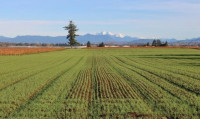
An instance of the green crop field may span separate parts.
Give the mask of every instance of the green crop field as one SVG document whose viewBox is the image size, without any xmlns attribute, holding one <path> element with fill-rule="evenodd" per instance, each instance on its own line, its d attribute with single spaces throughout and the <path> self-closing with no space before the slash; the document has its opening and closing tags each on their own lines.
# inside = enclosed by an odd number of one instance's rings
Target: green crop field
<svg viewBox="0 0 200 119">
<path fill-rule="evenodd" d="M 168 118 L 200 118 L 200 50 L 193 49 L 163 48 L 159 49 L 141 48 L 130 49 L 71 49 L 51 52 L 18 56 L 0 56 L 0 118 L 13 118 L 22 119 L 33 118 L 37 119 L 42 118 L 50 119 L 59 118 L 63 119 L 80 118 L 92 118 L 96 119 L 101 118 L 155 118 L 159 118 L 163 117 Z"/>
</svg>

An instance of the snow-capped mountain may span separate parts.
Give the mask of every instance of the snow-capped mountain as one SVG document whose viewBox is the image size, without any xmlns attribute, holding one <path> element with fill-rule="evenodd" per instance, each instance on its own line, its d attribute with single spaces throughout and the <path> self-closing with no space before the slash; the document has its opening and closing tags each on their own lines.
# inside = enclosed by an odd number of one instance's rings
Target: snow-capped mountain
<svg viewBox="0 0 200 119">
<path fill-rule="evenodd" d="M 108 35 L 116 37 L 124 38 L 126 36 L 120 33 L 116 34 L 115 34 L 111 32 L 109 32 L 103 31 L 105 32 L 97 33 L 97 35 Z"/>
</svg>

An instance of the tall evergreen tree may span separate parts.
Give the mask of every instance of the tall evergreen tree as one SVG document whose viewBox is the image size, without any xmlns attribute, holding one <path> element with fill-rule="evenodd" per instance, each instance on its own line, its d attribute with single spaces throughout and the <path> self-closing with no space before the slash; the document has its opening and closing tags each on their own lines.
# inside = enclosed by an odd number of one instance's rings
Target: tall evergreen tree
<svg viewBox="0 0 200 119">
<path fill-rule="evenodd" d="M 70 41 L 68 42 L 72 49 L 72 46 L 79 44 L 75 39 L 76 36 L 79 36 L 76 34 L 76 30 L 77 32 L 78 30 L 76 26 L 77 25 L 74 25 L 73 21 L 70 21 L 69 25 L 64 27 L 64 29 L 68 31 L 67 39 Z"/>
<path fill-rule="evenodd" d="M 91 47 L 91 44 L 89 40 L 87 43 L 87 47 Z"/>
</svg>

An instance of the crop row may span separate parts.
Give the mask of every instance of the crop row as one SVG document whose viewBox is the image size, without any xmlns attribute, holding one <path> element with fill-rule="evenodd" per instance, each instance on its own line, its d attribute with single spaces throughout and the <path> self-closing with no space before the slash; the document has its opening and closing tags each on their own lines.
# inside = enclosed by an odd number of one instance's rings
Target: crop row
<svg viewBox="0 0 200 119">
<path fill-rule="evenodd" d="M 42 90 L 46 87 L 45 86 L 55 80 L 59 76 L 63 73 L 65 72 L 66 65 L 68 65 L 68 63 L 67 63 L 47 69 L 45 71 L 41 72 L 38 73 L 23 80 L 8 87 L 0 92 L 1 96 L 0 98 L 1 102 L 1 108 L 4 115 L 8 115 L 14 110 L 16 110 L 24 104 L 30 100 Z M 9 95 L 7 94 L 8 92 L 9 94 Z M 71 60 L 73 60 L 72 58 Z M 24 90 L 25 89 L 27 90 Z"/>
<path fill-rule="evenodd" d="M 128 116 L 137 116 L 137 112 L 139 114 L 146 114 L 151 113 L 151 112 L 145 103 L 141 100 L 139 96 L 134 90 L 128 83 L 109 68 L 107 63 L 104 58 L 105 57 L 93 56 L 90 62 L 91 63 L 86 64 L 89 65 L 83 69 L 79 73 L 75 82 L 71 89 L 66 98 L 66 107 L 65 111 L 68 118 L 68 115 L 70 118 L 77 117 L 76 115 L 82 115 L 79 117 L 86 118 L 91 117 L 95 118 L 104 117 L 122 117 L 124 118 Z M 140 116 L 144 116 L 146 115 L 142 115 Z"/>
<path fill-rule="evenodd" d="M 191 112 L 195 114 L 198 113 L 199 115 L 199 98 L 195 95 L 190 92 L 187 91 L 183 89 L 178 87 L 172 83 L 168 82 L 162 78 L 158 75 L 157 75 L 154 73 L 149 71 L 154 71 L 153 69 L 151 70 L 147 70 L 145 66 L 143 68 L 142 65 L 136 64 L 133 63 L 129 64 L 129 61 L 121 58 L 117 58 L 119 64 L 120 61 L 126 69 L 129 69 L 138 74 L 152 83 L 155 84 L 161 88 L 163 88 L 161 89 L 168 92 L 168 94 L 169 94 L 180 100 L 183 104 L 180 105 L 184 105 L 184 102 L 187 102 L 191 107 L 192 108 L 188 110 L 194 110 Z M 176 100 L 172 100 L 171 103 L 172 103 Z M 167 97 L 164 98 L 167 99 Z M 161 72 L 160 74 L 162 74 Z M 176 107 L 178 107 L 177 105 Z M 179 112 L 181 112 L 180 110 Z"/>
<path fill-rule="evenodd" d="M 0 118 L 64 118 L 113 118 L 159 118 L 163 117 L 174 118 L 200 118 L 200 85 L 198 66 L 199 61 L 196 60 L 198 51 L 189 49 L 178 49 L 174 53 L 172 49 L 119 49 L 77 49 L 29 55 L 17 56 L 0 56 Z"/>
<path fill-rule="evenodd" d="M 121 62 L 115 58 L 112 58 L 112 61 L 115 61 L 109 63 L 111 67 L 121 74 L 121 76 L 125 78 L 134 88 L 135 86 L 135 91 L 139 93 L 145 102 L 150 106 L 153 111 L 157 113 L 157 115 L 161 115 L 170 116 L 170 114 L 173 118 L 176 115 L 193 114 L 197 114 L 197 110 L 194 109 L 196 108 L 192 108 L 188 105 L 184 103 L 185 102 L 181 100 L 175 96 L 171 94 L 158 85 L 155 85 L 155 83 L 152 83 L 151 75 L 149 74 L 140 74 L 142 73 L 138 71 L 140 70 L 129 66 L 124 63 Z"/>
</svg>

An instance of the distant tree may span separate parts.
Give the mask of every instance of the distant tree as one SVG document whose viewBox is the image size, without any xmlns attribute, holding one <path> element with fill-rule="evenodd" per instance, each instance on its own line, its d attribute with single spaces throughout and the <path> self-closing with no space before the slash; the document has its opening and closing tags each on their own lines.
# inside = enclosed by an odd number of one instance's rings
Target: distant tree
<svg viewBox="0 0 200 119">
<path fill-rule="evenodd" d="M 146 45 L 146 46 L 150 46 L 150 45 L 149 41 Z"/>
<path fill-rule="evenodd" d="M 162 45 L 161 41 L 159 40 L 156 41 L 156 46 L 158 46 L 158 47 Z"/>
<path fill-rule="evenodd" d="M 163 45 L 159 39 L 157 40 L 153 40 L 152 45 L 153 46 L 158 47 Z"/>
<path fill-rule="evenodd" d="M 75 34 L 77 33 L 75 32 L 79 30 L 77 28 L 76 25 L 74 25 L 73 21 L 70 21 L 69 25 L 64 27 L 64 29 L 68 31 L 67 39 L 69 39 L 69 42 L 68 42 L 72 49 L 72 46 L 80 44 L 75 40 L 76 35 L 77 36 L 79 35 Z"/>
<path fill-rule="evenodd" d="M 168 46 L 168 42 L 166 41 L 164 45 L 167 46 Z"/>
<path fill-rule="evenodd" d="M 103 42 L 99 44 L 99 47 L 105 47 L 105 46 L 104 42 Z"/>
<path fill-rule="evenodd" d="M 87 43 L 87 47 L 91 47 L 91 44 L 89 40 Z"/>
<path fill-rule="evenodd" d="M 153 40 L 152 45 L 152 46 L 156 46 L 156 40 Z"/>
</svg>

